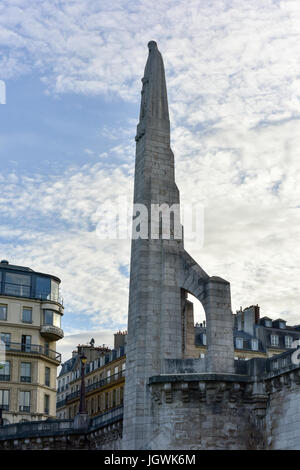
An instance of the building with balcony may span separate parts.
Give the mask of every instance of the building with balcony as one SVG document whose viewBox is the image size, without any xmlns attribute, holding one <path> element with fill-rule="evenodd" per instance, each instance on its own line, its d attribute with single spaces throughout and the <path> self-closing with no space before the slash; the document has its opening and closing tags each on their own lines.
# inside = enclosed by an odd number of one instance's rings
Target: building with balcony
<svg viewBox="0 0 300 470">
<path fill-rule="evenodd" d="M 0 263 L 0 335 L 1 345 L 5 352 L 5 357 L 1 357 L 0 370 L 0 404 L 5 424 L 47 419 L 56 416 L 56 382 L 57 368 L 61 362 L 61 356 L 56 350 L 56 342 L 64 336 L 61 326 L 61 320 L 64 308 L 59 293 L 60 280 L 54 276 L 34 271 L 26 267 L 12 265 L 3 259 Z"/>
<path fill-rule="evenodd" d="M 73 419 L 78 412 L 79 408 L 81 380 L 81 363 L 80 358 L 83 354 L 87 359 L 85 371 L 86 409 L 91 418 L 103 416 L 117 408 L 122 407 L 123 403 L 125 378 L 126 344 L 126 332 L 119 332 L 114 335 L 114 348 L 111 350 L 104 347 L 95 347 L 92 342 L 88 345 L 79 345 L 71 358 L 63 364 L 58 379 L 57 410 L 57 417 L 61 419 Z"/>
</svg>

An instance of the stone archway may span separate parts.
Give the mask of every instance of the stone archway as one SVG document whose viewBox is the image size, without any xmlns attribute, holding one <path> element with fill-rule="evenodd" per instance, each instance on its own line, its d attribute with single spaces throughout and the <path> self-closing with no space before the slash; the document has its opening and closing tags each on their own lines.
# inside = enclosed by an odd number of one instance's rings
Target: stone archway
<svg viewBox="0 0 300 470">
<path fill-rule="evenodd" d="M 231 307 L 230 283 L 219 277 L 210 277 L 193 259 L 185 250 L 181 258 L 181 264 L 177 281 L 180 288 L 190 293 L 200 301 L 205 312 L 206 318 L 207 351 L 206 358 L 206 371 L 220 373 L 234 373 L 234 355 L 233 332 L 233 323 Z"/>
</svg>

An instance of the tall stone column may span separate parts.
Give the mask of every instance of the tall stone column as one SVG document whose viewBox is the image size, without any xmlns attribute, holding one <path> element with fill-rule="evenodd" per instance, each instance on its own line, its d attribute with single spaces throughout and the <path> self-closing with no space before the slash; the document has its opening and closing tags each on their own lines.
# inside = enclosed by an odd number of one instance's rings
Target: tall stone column
<svg viewBox="0 0 300 470">
<path fill-rule="evenodd" d="M 162 219 L 154 222 L 151 213 L 154 205 L 165 205 L 170 208 L 174 205 L 179 205 L 179 192 L 175 182 L 174 156 L 170 146 L 170 127 L 167 94 L 163 60 L 155 42 L 148 43 L 149 54 L 144 73 L 139 124 L 137 125 L 134 194 L 134 205 L 144 205 L 148 211 L 148 238 L 132 239 L 131 256 L 126 375 L 124 404 L 123 449 L 150 449 L 154 432 L 149 383 L 149 377 L 163 373 L 166 359 L 183 359 L 182 308 L 183 289 L 195 294 L 204 304 L 205 311 L 211 313 L 212 321 L 207 324 L 212 326 L 215 319 L 218 323 L 222 316 L 222 298 L 213 299 L 212 294 L 221 295 L 221 291 L 209 277 L 184 250 L 181 225 L 179 231 L 175 229 L 174 221 L 170 225 L 170 237 L 166 236 Z M 213 327 L 208 336 L 212 340 L 216 337 L 222 342 L 222 346 L 209 350 L 208 366 L 214 368 L 224 367 L 232 370 L 231 366 L 219 358 L 218 354 L 224 356 L 225 347 L 230 343 L 230 332 L 224 337 Z M 224 281 L 224 315 L 231 319 L 229 284 Z M 153 236 L 153 231 L 157 227 L 159 236 Z M 227 319 L 223 324 L 230 325 Z"/>
</svg>

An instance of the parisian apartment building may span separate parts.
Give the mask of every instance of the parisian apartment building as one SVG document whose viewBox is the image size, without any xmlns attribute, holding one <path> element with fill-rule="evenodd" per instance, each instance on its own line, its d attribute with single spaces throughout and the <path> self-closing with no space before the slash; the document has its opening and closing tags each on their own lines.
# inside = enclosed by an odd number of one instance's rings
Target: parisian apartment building
<svg viewBox="0 0 300 470">
<path fill-rule="evenodd" d="M 73 419 L 79 411 L 81 380 L 81 358 L 85 356 L 86 360 L 84 368 L 86 407 L 87 413 L 92 417 L 101 415 L 123 405 L 125 380 L 126 358 L 126 345 L 127 331 L 122 332 L 120 331 L 114 334 L 114 348 L 110 349 L 104 346 L 95 346 L 93 338 L 88 345 L 78 345 L 71 358 L 62 364 L 61 370 L 58 377 L 57 392 L 57 417 L 61 419 Z"/>
<path fill-rule="evenodd" d="M 260 317 L 260 308 L 257 304 L 244 309 L 241 308 L 233 315 L 234 335 L 235 360 L 248 360 L 255 357 L 260 357 L 264 358 L 273 356 L 276 354 L 280 354 L 292 348 L 294 341 L 299 341 L 300 337 L 300 325 L 289 326 L 285 320 L 280 318 L 274 319 L 267 316 Z M 195 324 L 195 349 L 204 355 L 206 351 L 206 322 Z"/>
<path fill-rule="evenodd" d="M 56 349 L 56 342 L 63 338 L 64 334 L 61 328 L 61 320 L 64 309 L 62 300 L 60 296 L 60 279 L 52 275 L 37 272 L 27 267 L 13 265 L 4 259 L 0 263 L 0 334 L 2 357 L 0 368 L 0 406 L 4 424 L 41 420 L 56 417 L 56 385 L 57 369 L 61 362 L 61 355 Z"/>
</svg>

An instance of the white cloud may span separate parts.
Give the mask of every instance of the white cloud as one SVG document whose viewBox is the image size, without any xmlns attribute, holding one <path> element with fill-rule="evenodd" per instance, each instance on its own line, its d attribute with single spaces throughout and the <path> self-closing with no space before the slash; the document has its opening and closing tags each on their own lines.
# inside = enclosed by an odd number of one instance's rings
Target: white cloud
<svg viewBox="0 0 300 470">
<path fill-rule="evenodd" d="M 118 328 L 120 324 L 126 325 L 127 317 L 127 300 L 128 279 L 120 270 L 120 266 L 128 266 L 130 254 L 130 241 L 101 240 L 96 237 L 96 227 L 101 219 L 101 204 L 108 200 L 113 204 L 120 195 L 132 197 L 132 176 L 128 175 L 127 166 L 105 170 L 101 169 L 100 164 L 92 165 L 86 165 L 80 169 L 69 170 L 60 177 L 44 177 L 21 179 L 13 182 L 7 186 L 7 190 L 0 201 L 0 214 L 7 219 L 7 224 L 1 226 L 0 237 L 0 248 L 4 257 L 24 265 L 30 265 L 33 269 L 54 274 L 63 279 L 63 294 L 65 298 L 70 321 L 72 312 L 84 311 L 93 324 Z"/>
<path fill-rule="evenodd" d="M 149 0 L 134 2 L 77 0 L 47 1 L 3 0 L 0 7 L 0 43 L 4 51 L 0 69 L 0 80 L 35 71 L 39 73 L 50 93 L 104 94 L 108 100 L 138 101 L 140 94 L 140 82 L 147 55 L 146 44 L 151 38 L 157 41 L 165 61 L 172 128 L 172 147 L 175 154 L 177 183 L 181 191 L 181 202 L 202 201 L 205 206 L 205 244 L 203 248 L 186 243 L 187 248 L 209 274 L 222 276 L 231 282 L 234 308 L 258 302 L 266 315 L 281 316 L 283 311 L 290 322 L 299 323 L 299 185 L 300 167 L 298 152 L 300 143 L 299 84 L 299 60 L 300 12 L 297 2 L 263 0 L 250 2 L 236 0 L 200 2 L 163 0 L 155 5 Z M 43 270 L 62 276 L 66 303 L 71 312 L 83 311 L 92 318 L 93 324 L 104 328 L 126 322 L 128 290 L 128 280 L 119 267 L 129 265 L 129 242 L 101 242 L 93 233 L 97 220 L 97 209 L 101 203 L 132 192 L 134 146 L 126 123 L 118 129 L 104 127 L 98 134 L 112 139 L 114 146 L 111 152 L 102 152 L 98 164 L 68 169 L 62 177 L 37 175 L 26 179 L 14 174 L 1 176 L 6 188 L 0 199 L 0 213 L 4 220 L 0 235 L 3 257 Z M 112 165 L 111 155 L 117 156 L 122 163 L 118 169 Z M 15 240 L 11 227 L 15 227 Z"/>
</svg>

